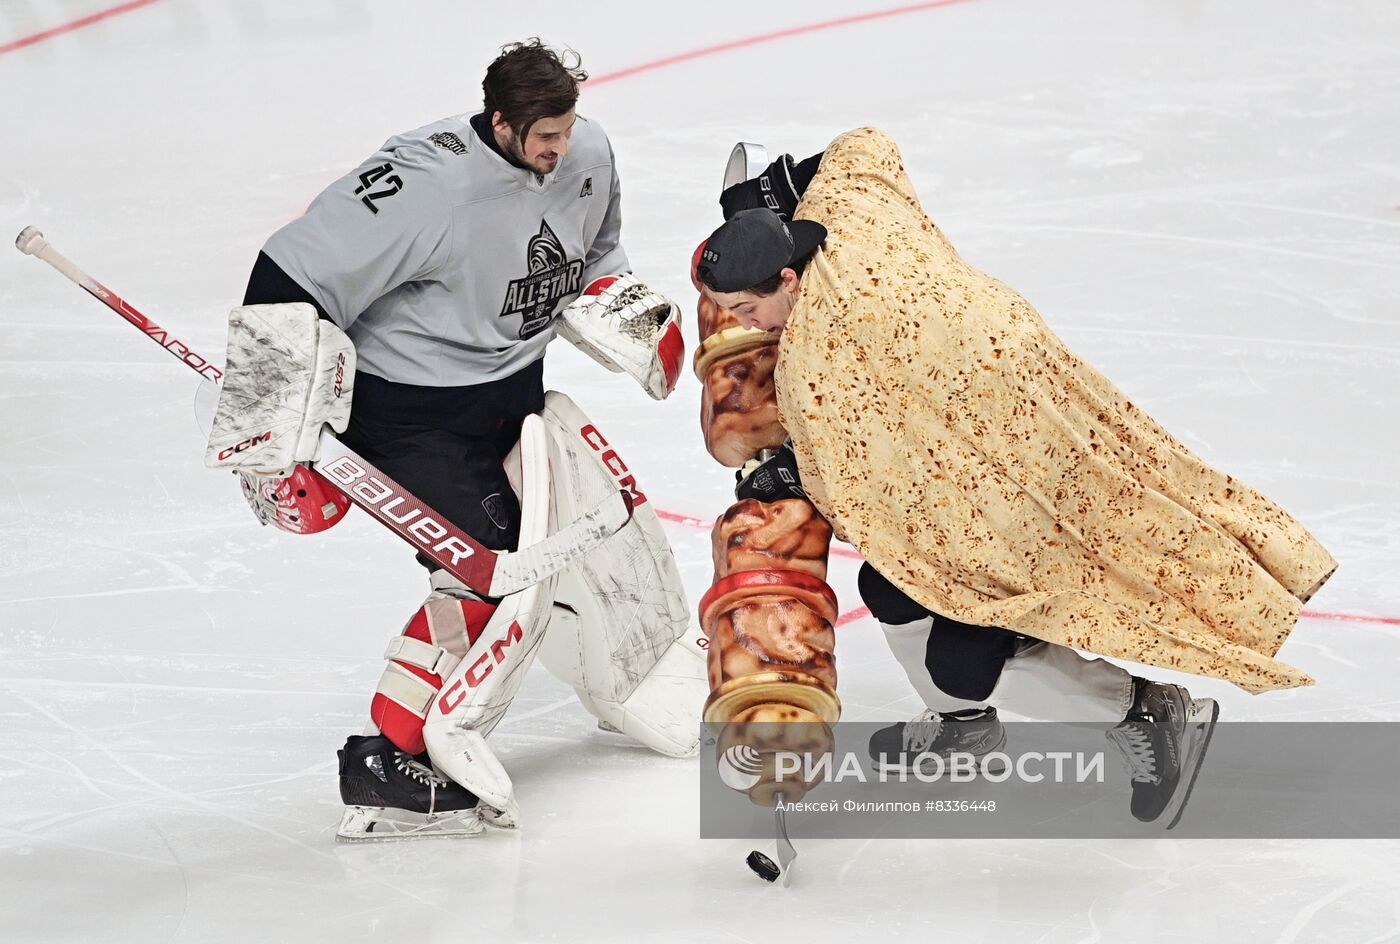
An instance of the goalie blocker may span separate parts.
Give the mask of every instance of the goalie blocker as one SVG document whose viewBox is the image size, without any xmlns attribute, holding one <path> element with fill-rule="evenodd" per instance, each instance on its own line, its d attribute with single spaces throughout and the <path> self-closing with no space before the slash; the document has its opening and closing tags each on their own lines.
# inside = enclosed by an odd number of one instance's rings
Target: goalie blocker
<svg viewBox="0 0 1400 944">
<path fill-rule="evenodd" d="M 332 322 L 322 319 L 310 304 L 299 303 L 242 306 L 230 312 L 226 372 L 205 456 L 209 468 L 235 469 L 272 477 L 288 477 L 297 463 L 314 461 L 320 457 L 319 436 L 324 425 L 343 433 L 349 423 L 355 370 L 355 350 L 348 336 Z"/>
<path fill-rule="evenodd" d="M 236 307 L 229 315 L 227 376 L 220 392 L 205 457 L 207 467 L 236 471 L 244 497 L 260 522 L 297 534 L 322 532 L 342 520 L 351 503 L 315 471 L 302 464 L 320 458 L 319 436 L 323 425 L 343 433 L 349 422 L 355 372 L 355 349 L 346 334 L 304 302 Z"/>
</svg>

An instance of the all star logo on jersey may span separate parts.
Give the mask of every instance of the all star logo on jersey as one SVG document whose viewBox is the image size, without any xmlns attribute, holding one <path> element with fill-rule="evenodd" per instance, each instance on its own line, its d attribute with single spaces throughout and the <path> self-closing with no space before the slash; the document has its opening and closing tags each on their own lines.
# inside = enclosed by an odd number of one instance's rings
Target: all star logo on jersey
<svg viewBox="0 0 1400 944">
<path fill-rule="evenodd" d="M 523 340 L 541 332 L 551 321 L 558 303 L 564 296 L 576 294 L 581 290 L 583 264 L 581 260 L 569 261 L 561 242 L 546 222 L 542 221 L 539 233 L 530 239 L 527 248 L 529 274 L 509 283 L 500 317 L 521 315 L 523 319 L 519 336 Z"/>
</svg>

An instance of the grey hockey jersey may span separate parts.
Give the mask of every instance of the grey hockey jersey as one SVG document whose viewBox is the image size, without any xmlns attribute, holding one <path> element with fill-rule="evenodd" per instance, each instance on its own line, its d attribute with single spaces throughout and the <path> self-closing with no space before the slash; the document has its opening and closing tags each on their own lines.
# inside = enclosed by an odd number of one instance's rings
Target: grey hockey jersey
<svg viewBox="0 0 1400 944">
<path fill-rule="evenodd" d="M 542 176 L 513 165 L 478 138 L 463 114 L 396 136 L 357 169 L 328 187 L 301 216 L 271 236 L 263 251 L 310 294 L 355 343 L 360 369 L 391 381 L 426 386 L 464 386 L 499 379 L 537 360 L 554 334 L 553 319 L 592 279 L 630 269 L 620 242 L 620 198 L 612 148 L 602 128 L 580 116 L 574 124 L 567 154 L 551 174 Z"/>
</svg>

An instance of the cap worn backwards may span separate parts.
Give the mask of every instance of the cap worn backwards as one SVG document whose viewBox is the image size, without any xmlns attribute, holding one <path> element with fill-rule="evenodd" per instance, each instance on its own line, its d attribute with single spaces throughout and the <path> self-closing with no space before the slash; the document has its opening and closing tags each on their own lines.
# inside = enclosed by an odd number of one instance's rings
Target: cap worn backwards
<svg viewBox="0 0 1400 944">
<path fill-rule="evenodd" d="M 716 291 L 725 292 L 743 291 L 761 283 L 813 252 L 827 236 L 827 228 L 813 221 L 795 220 L 785 224 L 776 213 L 765 207 L 738 211 L 706 240 L 698 267 L 699 276 Z"/>
</svg>

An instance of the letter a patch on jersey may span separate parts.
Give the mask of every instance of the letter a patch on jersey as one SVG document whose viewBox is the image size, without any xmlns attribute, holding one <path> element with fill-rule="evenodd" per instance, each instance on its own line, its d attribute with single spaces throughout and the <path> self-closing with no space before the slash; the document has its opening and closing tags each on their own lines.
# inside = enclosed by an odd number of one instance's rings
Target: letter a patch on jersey
<svg viewBox="0 0 1400 944">
<path fill-rule="evenodd" d="M 580 198 L 591 196 L 593 192 L 592 179 L 591 177 L 586 177 L 579 193 Z"/>
</svg>

